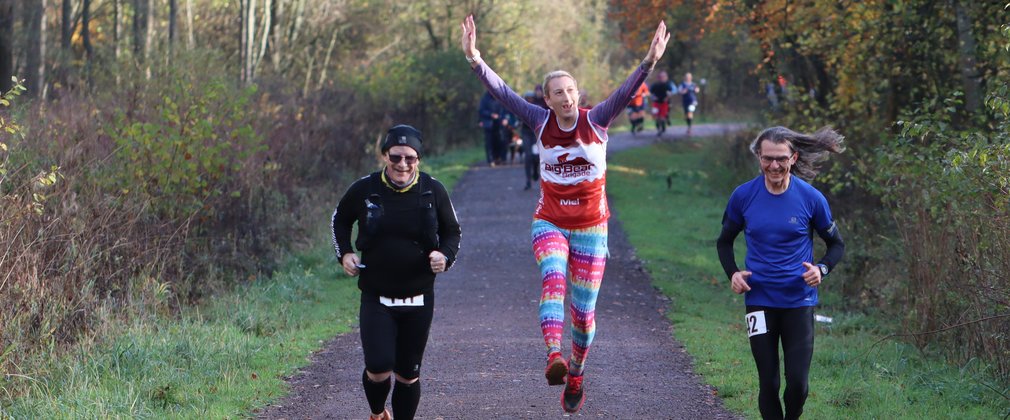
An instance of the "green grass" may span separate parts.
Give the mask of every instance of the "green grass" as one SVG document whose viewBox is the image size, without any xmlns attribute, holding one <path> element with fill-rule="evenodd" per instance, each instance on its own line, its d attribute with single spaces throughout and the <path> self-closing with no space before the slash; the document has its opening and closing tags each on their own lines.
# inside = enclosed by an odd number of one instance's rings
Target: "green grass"
<svg viewBox="0 0 1010 420">
<path fill-rule="evenodd" d="M 483 161 L 485 157 L 483 146 L 455 150 L 445 154 L 424 159 L 422 163 L 421 170 L 431 175 L 436 178 L 446 186 L 450 191 L 460 178 L 472 164 Z"/>
<path fill-rule="evenodd" d="M 320 348 L 326 339 L 348 331 L 355 324 L 359 296 L 355 281 L 344 274 L 336 263 L 327 233 L 319 236 L 315 246 L 291 256 L 272 277 L 251 279 L 235 290 L 213 298 L 210 303 L 199 307 L 185 308 L 176 316 L 146 317 L 129 322 L 115 321 L 105 328 L 116 332 L 95 345 L 84 345 L 70 353 L 40 361 L 24 370 L 34 372 L 21 383 L 29 384 L 17 398 L 0 398 L 0 418 L 232 418 L 249 416 L 251 411 L 287 394 L 284 378 L 308 363 L 308 356 Z M 433 174 L 451 189 L 470 164 L 484 158 L 481 149 L 465 149 L 426 160 L 423 169 Z"/>
<path fill-rule="evenodd" d="M 668 315 L 675 327 L 675 335 L 693 356 L 696 371 L 715 387 L 728 408 L 757 419 L 757 376 L 743 324 L 744 306 L 742 296 L 732 293 L 719 265 L 714 245 L 729 191 L 717 181 L 724 177 L 708 158 L 714 155 L 712 141 L 663 144 L 616 154 L 609 163 L 608 186 L 618 216 L 657 287 L 673 301 Z M 805 408 L 805 418 L 902 418 L 999 418 L 1010 412 L 1008 401 L 988 388 L 984 367 L 972 366 L 961 369 L 924 355 L 913 347 L 890 339 L 875 345 L 888 321 L 857 314 L 828 313 L 835 318 L 832 325 L 818 323 L 810 379 L 810 392 Z M 737 257 L 742 261 L 744 250 L 742 237 L 737 239 Z M 673 184 L 668 190 L 666 176 L 671 175 Z"/>
<path fill-rule="evenodd" d="M 289 259 L 281 271 L 270 279 L 257 279 L 227 295 L 215 297 L 212 304 L 199 308 L 189 308 L 176 318 L 145 319 L 113 326 L 117 333 L 108 342 L 52 360 L 23 396 L 4 408 L 6 414 L 15 418 L 199 417 L 219 418 L 239 416 L 284 393 L 283 377 L 305 363 L 307 358 L 325 339 L 349 330 L 356 305 L 356 295 L 352 280 L 336 272 L 331 251 L 320 245 L 307 253 Z"/>
</svg>

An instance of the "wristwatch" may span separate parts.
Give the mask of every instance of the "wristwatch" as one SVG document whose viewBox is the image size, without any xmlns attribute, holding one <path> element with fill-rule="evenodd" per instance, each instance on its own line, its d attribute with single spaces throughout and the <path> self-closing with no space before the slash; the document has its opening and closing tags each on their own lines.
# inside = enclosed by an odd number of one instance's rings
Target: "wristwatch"
<svg viewBox="0 0 1010 420">
<path fill-rule="evenodd" d="M 822 277 L 828 276 L 829 270 L 828 266 L 822 263 L 816 265 L 820 268 L 820 270 Z"/>
<path fill-rule="evenodd" d="M 467 56 L 465 57 L 468 62 L 472 64 L 479 60 L 480 60 L 481 57 L 479 52 L 474 55 L 474 56 L 471 57 Z"/>
</svg>

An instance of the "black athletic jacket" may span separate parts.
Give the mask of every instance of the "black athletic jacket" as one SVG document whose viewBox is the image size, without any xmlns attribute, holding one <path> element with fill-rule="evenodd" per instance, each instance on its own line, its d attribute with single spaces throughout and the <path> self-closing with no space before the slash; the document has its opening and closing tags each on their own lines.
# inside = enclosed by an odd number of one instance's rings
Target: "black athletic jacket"
<svg viewBox="0 0 1010 420">
<path fill-rule="evenodd" d="M 376 172 L 353 183 L 340 201 L 332 217 L 333 245 L 339 262 L 345 254 L 355 252 L 351 245 L 352 225 L 358 223 L 358 235 L 355 243 L 364 268 L 360 268 L 358 289 L 388 297 L 408 297 L 432 291 L 435 275 L 431 270 L 428 255 L 435 248 L 448 257 L 447 269 L 454 263 L 459 249 L 461 230 L 446 188 L 438 181 L 422 171 L 418 183 L 405 192 L 396 192 L 384 184 L 380 177 L 381 172 Z"/>
</svg>

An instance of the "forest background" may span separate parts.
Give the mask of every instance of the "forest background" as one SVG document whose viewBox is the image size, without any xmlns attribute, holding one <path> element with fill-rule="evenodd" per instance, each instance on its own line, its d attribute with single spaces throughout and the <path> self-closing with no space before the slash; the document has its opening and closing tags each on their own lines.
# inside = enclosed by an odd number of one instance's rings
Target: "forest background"
<svg viewBox="0 0 1010 420">
<path fill-rule="evenodd" d="M 38 360 L 115 335 L 112 320 L 168 316 L 275 269 L 279 256 L 314 239 L 346 182 L 375 167 L 374 142 L 392 123 L 410 123 L 424 131 L 429 155 L 477 145 L 476 107 L 481 91 L 458 49 L 459 23 L 470 12 L 477 16 L 483 55 L 517 91 L 531 90 L 544 73 L 560 67 L 575 74 L 590 100 L 604 97 L 640 62 L 658 19 L 665 19 L 675 36 L 659 66 L 677 80 L 686 70 L 705 80 L 702 108 L 709 118 L 751 119 L 808 131 L 830 124 L 845 135 L 848 148 L 817 180 L 843 219 L 849 255 L 835 283 L 845 308 L 896 321 L 896 336 L 961 366 L 977 359 L 1004 391 L 1010 380 L 1010 292 L 1005 286 L 1010 264 L 1010 91 L 1010 12 L 1005 1 L 566 0 L 552 2 L 303 0 L 0 0 L 0 198 L 0 368 L 4 393 L 14 397 Z M 710 162 L 741 173 L 754 172 L 743 140 Z"/>
</svg>

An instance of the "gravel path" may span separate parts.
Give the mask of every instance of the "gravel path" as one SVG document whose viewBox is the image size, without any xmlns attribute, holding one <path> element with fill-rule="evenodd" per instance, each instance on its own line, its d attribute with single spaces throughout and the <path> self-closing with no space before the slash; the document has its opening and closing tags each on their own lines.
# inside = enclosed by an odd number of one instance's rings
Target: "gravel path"
<svg viewBox="0 0 1010 420">
<path fill-rule="evenodd" d="M 577 415 L 565 415 L 558 402 L 563 386 L 548 387 L 543 375 L 546 354 L 536 314 L 541 285 L 530 245 L 529 228 L 539 189 L 524 191 L 521 166 L 475 167 L 465 174 L 451 195 L 464 231 L 459 263 L 437 279 L 435 316 L 422 370 L 423 391 L 417 419 L 545 419 L 571 417 L 627 419 L 714 419 L 735 418 L 692 371 L 692 359 L 672 336 L 672 327 L 663 314 L 670 303 L 650 285 L 650 278 L 638 262 L 617 217 L 610 218 L 610 257 L 597 305 L 597 334 L 587 360 L 585 377 L 586 403 Z M 260 418 L 367 419 L 367 408 L 360 382 L 363 361 L 357 332 L 334 338 L 312 357 L 312 363 L 290 379 L 292 394 L 259 413 Z M 656 133 L 647 131 L 634 138 L 624 133 L 612 137 L 610 151 L 656 142 Z M 698 135 L 714 134 L 736 127 L 702 125 L 695 128 Z M 570 332 L 566 326 L 564 354 L 570 355 Z"/>
</svg>

